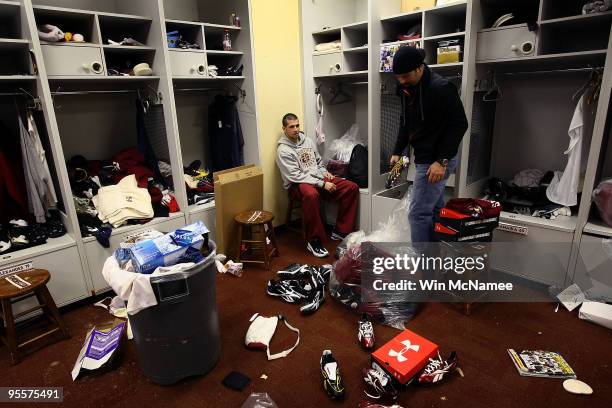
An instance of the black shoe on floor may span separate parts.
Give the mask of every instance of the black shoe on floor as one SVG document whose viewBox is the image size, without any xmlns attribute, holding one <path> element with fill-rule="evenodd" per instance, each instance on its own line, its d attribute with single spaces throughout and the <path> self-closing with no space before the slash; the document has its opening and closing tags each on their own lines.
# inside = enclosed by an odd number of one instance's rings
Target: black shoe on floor
<svg viewBox="0 0 612 408">
<path fill-rule="evenodd" d="M 333 356 L 331 350 L 324 350 L 320 362 L 321 373 L 323 380 L 323 387 L 330 398 L 335 400 L 344 398 L 345 393 L 345 389 L 343 385 L 339 367 L 336 360 Z"/>
<path fill-rule="evenodd" d="M 350 234 L 346 233 L 342 233 L 334 229 L 331 235 L 331 239 L 337 241 L 343 241 L 346 237 L 346 236 Z"/>
<path fill-rule="evenodd" d="M 316 257 L 323 258 L 323 257 L 327 257 L 329 254 L 327 250 L 324 247 L 321 242 L 318 238 L 315 238 L 310 241 L 309 241 L 307 245 L 307 249 Z"/>
</svg>

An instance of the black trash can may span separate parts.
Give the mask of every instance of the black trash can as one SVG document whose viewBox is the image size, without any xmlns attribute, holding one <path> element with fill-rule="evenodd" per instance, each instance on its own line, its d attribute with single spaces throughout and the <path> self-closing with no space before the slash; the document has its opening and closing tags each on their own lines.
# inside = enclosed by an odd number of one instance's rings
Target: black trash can
<svg viewBox="0 0 612 408">
<path fill-rule="evenodd" d="M 214 259 L 216 252 L 216 244 L 210 239 L 209 244 L 210 254 L 200 263 L 188 270 L 163 276 L 151 277 L 151 283 L 159 304 L 143 310 L 129 318 L 131 325 L 141 368 L 148 379 L 159 384 L 168 385 L 190 376 L 206 374 L 215 366 L 220 354 L 220 338 L 216 299 L 215 280 L 216 270 Z"/>
</svg>

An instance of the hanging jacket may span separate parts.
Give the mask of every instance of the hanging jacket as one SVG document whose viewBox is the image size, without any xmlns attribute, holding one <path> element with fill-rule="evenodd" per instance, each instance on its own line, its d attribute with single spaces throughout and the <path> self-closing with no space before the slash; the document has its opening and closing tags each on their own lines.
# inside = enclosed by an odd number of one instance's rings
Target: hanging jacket
<svg viewBox="0 0 612 408">
<path fill-rule="evenodd" d="M 137 122 L 137 144 L 138 150 L 144 157 L 148 168 L 153 171 L 155 180 L 160 183 L 165 187 L 168 187 L 160 172 L 156 155 L 151 145 L 146 128 L 145 120 L 146 116 L 145 110 L 143 106 L 142 101 L 137 98 L 136 100 Z"/>
<path fill-rule="evenodd" d="M 55 208 L 57 204 L 57 199 L 51 177 L 45 154 L 32 113 L 29 110 L 26 115 L 27 119 L 27 129 L 25 126 L 19 114 L 18 117 L 25 183 L 28 196 L 28 201 L 29 209 L 34 215 L 37 222 L 42 223 L 46 222 L 46 214 L 50 208 Z"/>
<path fill-rule="evenodd" d="M 422 164 L 430 164 L 437 160 L 447 159 L 449 160 L 456 156 L 459 145 L 468 127 L 468 123 L 463 106 L 455 85 L 431 70 L 425 65 L 424 72 L 419 84 L 411 90 L 413 98 L 407 97 L 402 87 L 398 86 L 397 92 L 402 100 L 402 114 L 399 132 L 393 154 L 400 156 L 409 143 L 414 149 L 415 163 Z"/>
<path fill-rule="evenodd" d="M 235 102 L 237 100 L 231 96 L 217 95 L 213 103 L 209 106 L 208 113 L 208 133 L 212 159 L 212 166 L 213 172 L 223 170 L 240 166 L 244 164 L 244 157 L 243 152 L 244 140 L 238 113 Z"/>
</svg>

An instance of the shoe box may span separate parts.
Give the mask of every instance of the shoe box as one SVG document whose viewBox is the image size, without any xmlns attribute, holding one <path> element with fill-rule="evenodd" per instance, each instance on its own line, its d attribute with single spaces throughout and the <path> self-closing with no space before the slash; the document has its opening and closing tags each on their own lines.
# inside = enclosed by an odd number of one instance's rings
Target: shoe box
<svg viewBox="0 0 612 408">
<path fill-rule="evenodd" d="M 476 217 L 454 210 L 446 208 L 442 208 L 440 212 L 439 222 L 435 223 L 434 228 L 435 233 L 438 238 L 443 241 L 458 242 L 472 242 L 476 241 L 489 242 L 492 240 L 493 231 L 499 226 L 499 216 L 489 217 Z"/>
<path fill-rule="evenodd" d="M 377 365 L 381 368 L 393 378 L 401 385 L 405 385 L 426 366 L 430 358 L 437 357 L 438 345 L 409 330 L 405 330 L 399 334 L 374 352 L 371 357 L 373 366 Z"/>
</svg>

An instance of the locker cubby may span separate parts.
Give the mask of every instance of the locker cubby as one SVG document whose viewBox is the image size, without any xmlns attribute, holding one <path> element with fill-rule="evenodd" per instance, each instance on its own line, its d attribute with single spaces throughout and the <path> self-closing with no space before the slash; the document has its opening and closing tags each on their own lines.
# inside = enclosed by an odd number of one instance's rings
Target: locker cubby
<svg viewBox="0 0 612 408">
<path fill-rule="evenodd" d="M 207 53 L 207 61 L 208 65 L 214 65 L 218 67 L 218 76 L 235 76 L 237 75 L 228 75 L 225 70 L 231 67 L 237 68 L 241 65 L 241 61 L 242 55 L 238 54 L 213 54 Z M 244 66 L 242 74 L 238 76 L 244 76 Z"/>
<path fill-rule="evenodd" d="M 343 50 L 361 47 L 368 45 L 368 23 L 363 23 L 359 24 L 348 26 L 342 28 L 342 46 Z"/>
<path fill-rule="evenodd" d="M 226 29 L 228 31 L 232 45 L 232 50 L 237 50 L 237 43 L 241 30 L 227 27 L 219 26 L 204 25 L 204 32 L 206 47 L 207 50 L 216 50 L 223 51 L 223 37 Z"/>
<path fill-rule="evenodd" d="M 0 39 L 17 39 L 22 38 L 21 15 L 20 17 L 21 6 L 13 2 L 8 2 L 6 3 L 0 2 Z"/>
<path fill-rule="evenodd" d="M 424 29 L 423 36 L 428 37 L 441 35 L 458 32 L 464 32 L 466 24 L 466 3 L 461 3 L 455 5 L 427 10 L 424 13 Z"/>
<path fill-rule="evenodd" d="M 145 46 L 149 44 L 149 35 L 151 23 L 151 19 L 132 17 L 125 17 L 113 15 L 99 15 L 98 18 L 103 44 L 108 44 L 108 38 L 116 42 L 120 42 L 125 38 L 131 38 L 141 43 Z"/>
<path fill-rule="evenodd" d="M 546 20 L 574 16 L 578 16 L 582 14 L 582 6 L 589 1 L 582 0 L 541 0 L 542 4 L 542 9 L 541 20 Z"/>
<path fill-rule="evenodd" d="M 344 52 L 344 61 L 343 72 L 349 72 L 368 71 L 368 56 L 367 52 L 365 53 L 348 53 Z"/>
<path fill-rule="evenodd" d="M 205 47 L 203 30 L 202 29 L 202 25 L 198 24 L 194 24 L 171 21 L 166 21 L 166 31 L 167 33 L 175 31 L 178 31 L 182 39 L 192 44 L 197 44 L 202 51 Z M 171 48 L 174 49 L 181 49 L 179 48 Z"/>
<path fill-rule="evenodd" d="M 66 9 L 59 9 L 36 7 L 34 12 L 37 25 L 50 24 L 59 27 L 64 33 L 69 32 L 73 34 L 78 33 L 84 35 L 84 43 L 100 44 L 100 40 L 96 26 L 96 16 L 92 13 Z"/>
<path fill-rule="evenodd" d="M 463 61 L 464 43 L 464 35 L 458 35 L 456 36 L 451 36 L 438 39 L 430 40 L 424 40 L 424 48 L 426 52 L 426 57 L 425 62 L 430 65 L 438 64 L 437 59 L 437 52 L 440 41 L 458 40 L 461 47 L 461 50 L 458 63 Z"/>
<path fill-rule="evenodd" d="M 0 76 L 23 75 L 32 75 L 33 72 L 30 55 L 27 50 L 23 50 L 18 48 L 5 48 L 0 46 L 0 61 L 3 61 L 0 65 Z"/>
<path fill-rule="evenodd" d="M 610 20 L 592 17 L 587 19 L 571 20 L 545 24 L 541 24 L 539 29 L 540 33 L 540 54 L 550 54 L 602 50 L 607 48 L 610 29 Z"/>
<path fill-rule="evenodd" d="M 382 26 L 382 37 L 383 43 L 390 42 L 394 42 L 398 41 L 398 36 L 408 34 L 414 32 L 420 33 L 420 38 L 423 38 L 422 22 L 423 24 L 423 13 L 420 12 L 391 18 L 381 20 Z"/>
<path fill-rule="evenodd" d="M 476 22 L 478 29 L 482 29 L 491 28 L 497 19 L 506 14 L 511 13 L 515 16 L 502 26 L 506 26 L 538 21 L 539 9 L 539 0 L 480 0 L 481 10 L 481 19 Z"/>
<path fill-rule="evenodd" d="M 110 70 L 114 70 L 122 72 L 123 70 L 132 68 L 138 64 L 143 63 L 147 63 L 154 69 L 154 75 L 156 75 L 154 62 L 155 56 L 155 50 L 127 50 L 115 48 L 105 48 L 104 53 L 106 64 L 106 70 L 108 75 L 111 75 Z"/>
<path fill-rule="evenodd" d="M 313 39 L 314 45 L 336 41 L 341 41 L 341 29 L 339 28 L 329 29 L 312 33 L 312 37 Z"/>
</svg>

